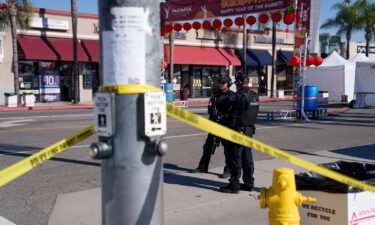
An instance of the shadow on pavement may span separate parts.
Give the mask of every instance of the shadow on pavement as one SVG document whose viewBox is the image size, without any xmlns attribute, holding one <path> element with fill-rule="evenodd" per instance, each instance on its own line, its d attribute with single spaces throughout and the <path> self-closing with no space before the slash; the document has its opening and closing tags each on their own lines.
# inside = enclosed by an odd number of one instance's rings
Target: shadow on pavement
<svg viewBox="0 0 375 225">
<path fill-rule="evenodd" d="M 216 181 L 203 178 L 193 177 L 180 174 L 173 174 L 173 176 L 165 176 L 164 181 L 165 183 L 170 184 L 174 184 L 187 186 L 210 190 L 217 191 L 219 187 L 227 185 L 227 184 L 226 180 L 223 180 L 223 182 Z"/>
<path fill-rule="evenodd" d="M 371 144 L 369 145 L 358 146 L 354 147 L 341 149 L 335 150 L 330 151 L 337 154 L 339 154 L 354 157 L 367 159 L 368 160 L 375 160 L 375 144 Z"/>
</svg>

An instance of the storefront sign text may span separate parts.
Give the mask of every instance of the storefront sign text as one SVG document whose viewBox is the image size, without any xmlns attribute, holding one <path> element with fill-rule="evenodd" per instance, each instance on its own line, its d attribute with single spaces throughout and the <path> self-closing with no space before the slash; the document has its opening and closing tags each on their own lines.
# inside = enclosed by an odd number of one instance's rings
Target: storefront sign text
<svg viewBox="0 0 375 225">
<path fill-rule="evenodd" d="M 227 0 L 180 0 L 180 1 L 161 3 L 161 20 L 164 22 L 172 21 L 191 20 L 205 19 L 209 18 L 218 17 L 240 15 L 245 14 L 249 14 L 279 10 L 284 9 L 289 6 L 293 5 L 293 0 L 243 0 L 239 1 Z"/>
<path fill-rule="evenodd" d="M 261 36 L 257 36 L 259 37 L 255 37 L 255 42 L 258 43 L 272 43 L 272 38 L 263 37 Z M 282 38 L 276 38 L 276 43 L 279 44 L 293 44 L 295 43 L 291 40 L 286 40 Z"/>
<path fill-rule="evenodd" d="M 45 29 L 62 30 L 67 30 L 69 29 L 69 25 L 68 21 L 64 20 L 51 19 L 45 18 L 31 18 L 29 24 L 30 27 L 37 28 Z"/>
</svg>

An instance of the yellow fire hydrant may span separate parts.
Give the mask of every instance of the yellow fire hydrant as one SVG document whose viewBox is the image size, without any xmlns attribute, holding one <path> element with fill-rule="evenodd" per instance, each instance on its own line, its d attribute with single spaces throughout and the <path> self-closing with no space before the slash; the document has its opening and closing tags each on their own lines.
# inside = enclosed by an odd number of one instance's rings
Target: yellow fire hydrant
<svg viewBox="0 0 375 225">
<path fill-rule="evenodd" d="M 300 218 L 298 208 L 300 206 L 305 202 L 316 202 L 316 198 L 302 196 L 301 194 L 296 191 L 296 187 L 294 173 L 293 169 L 285 168 L 279 168 L 274 170 L 273 175 L 273 179 L 271 188 L 261 188 L 260 195 L 257 197 L 260 201 L 260 207 L 264 208 L 268 207 L 270 209 L 269 214 L 269 225 L 300 225 Z"/>
</svg>

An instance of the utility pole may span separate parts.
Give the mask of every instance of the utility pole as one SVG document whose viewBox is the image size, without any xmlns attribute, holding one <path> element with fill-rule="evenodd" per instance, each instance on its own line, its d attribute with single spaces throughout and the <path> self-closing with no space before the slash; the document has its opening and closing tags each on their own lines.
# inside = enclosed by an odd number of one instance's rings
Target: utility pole
<svg viewBox="0 0 375 225">
<path fill-rule="evenodd" d="M 243 29 L 243 72 L 246 76 L 247 74 L 247 66 L 246 62 L 247 52 L 247 36 L 246 19 L 246 14 L 244 14 L 243 17 L 244 22 Z"/>
<path fill-rule="evenodd" d="M 96 133 L 99 137 L 99 142 L 92 144 L 90 154 L 97 159 L 102 159 L 102 225 L 163 225 L 163 219 L 163 166 L 162 157 L 167 149 L 166 144 L 160 138 L 166 133 L 166 115 L 165 96 L 163 92 L 134 93 L 130 94 L 125 90 L 132 88 L 136 89 L 143 87 L 136 84 L 160 87 L 160 62 L 161 54 L 160 33 L 160 13 L 158 0 L 146 0 L 142 1 L 134 0 L 121 1 L 117 0 L 99 0 L 101 61 L 100 66 L 100 85 L 104 87 L 95 96 L 94 120 Z M 130 85 L 121 87 L 126 91 L 112 91 L 115 89 L 105 89 L 106 85 Z"/>
<path fill-rule="evenodd" d="M 73 55 L 72 72 L 72 76 L 73 82 L 72 80 L 73 91 L 72 95 L 74 104 L 78 104 L 79 102 L 79 94 L 80 92 L 79 87 L 80 89 L 79 82 L 79 78 L 78 57 L 78 50 L 77 27 L 77 0 L 71 0 L 71 9 L 72 23 L 73 43 Z"/>
</svg>

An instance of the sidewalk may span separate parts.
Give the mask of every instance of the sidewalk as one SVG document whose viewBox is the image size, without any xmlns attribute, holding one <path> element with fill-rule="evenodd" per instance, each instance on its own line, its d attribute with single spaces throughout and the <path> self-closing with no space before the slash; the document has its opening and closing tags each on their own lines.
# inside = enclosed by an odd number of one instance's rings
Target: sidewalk
<svg viewBox="0 0 375 225">
<path fill-rule="evenodd" d="M 17 111 L 38 110 L 44 110 L 65 109 L 85 109 L 83 108 L 89 109 L 93 108 L 93 106 L 92 102 L 73 104 L 70 102 L 52 102 L 42 103 L 38 102 L 34 104 L 36 105 L 35 106 L 29 107 L 9 107 L 2 105 L 0 105 L 0 111 Z M 287 96 L 284 98 L 270 98 L 266 96 L 260 96 L 260 101 L 263 102 L 287 101 L 289 101 L 293 100 L 292 96 Z M 209 98 L 191 98 L 187 101 L 189 105 L 204 104 L 208 104 Z"/>
<path fill-rule="evenodd" d="M 258 198 L 260 187 L 269 187 L 272 181 L 272 173 L 275 168 L 287 167 L 294 169 L 296 173 L 305 171 L 284 161 L 276 159 L 255 162 L 255 188 L 253 192 L 240 191 L 240 194 L 225 194 L 217 191 L 219 186 L 226 185 L 227 180 L 217 178 L 217 174 L 221 172 L 223 168 L 218 168 L 210 169 L 209 173 L 196 174 L 188 173 L 184 173 L 166 176 L 164 184 L 164 225 L 246 225 L 253 225 L 268 224 L 268 209 L 260 209 Z M 48 225 L 59 225 L 63 224 L 76 225 L 101 225 L 101 197 L 100 188 L 78 192 L 65 194 L 57 197 L 54 208 L 51 214 Z M 368 152 L 356 153 L 356 155 L 363 155 L 363 158 L 356 158 L 348 155 L 340 154 L 339 150 L 333 151 L 322 151 L 309 154 L 298 155 L 299 157 L 317 164 L 345 160 L 373 163 L 371 160 L 367 160 Z"/>
</svg>

